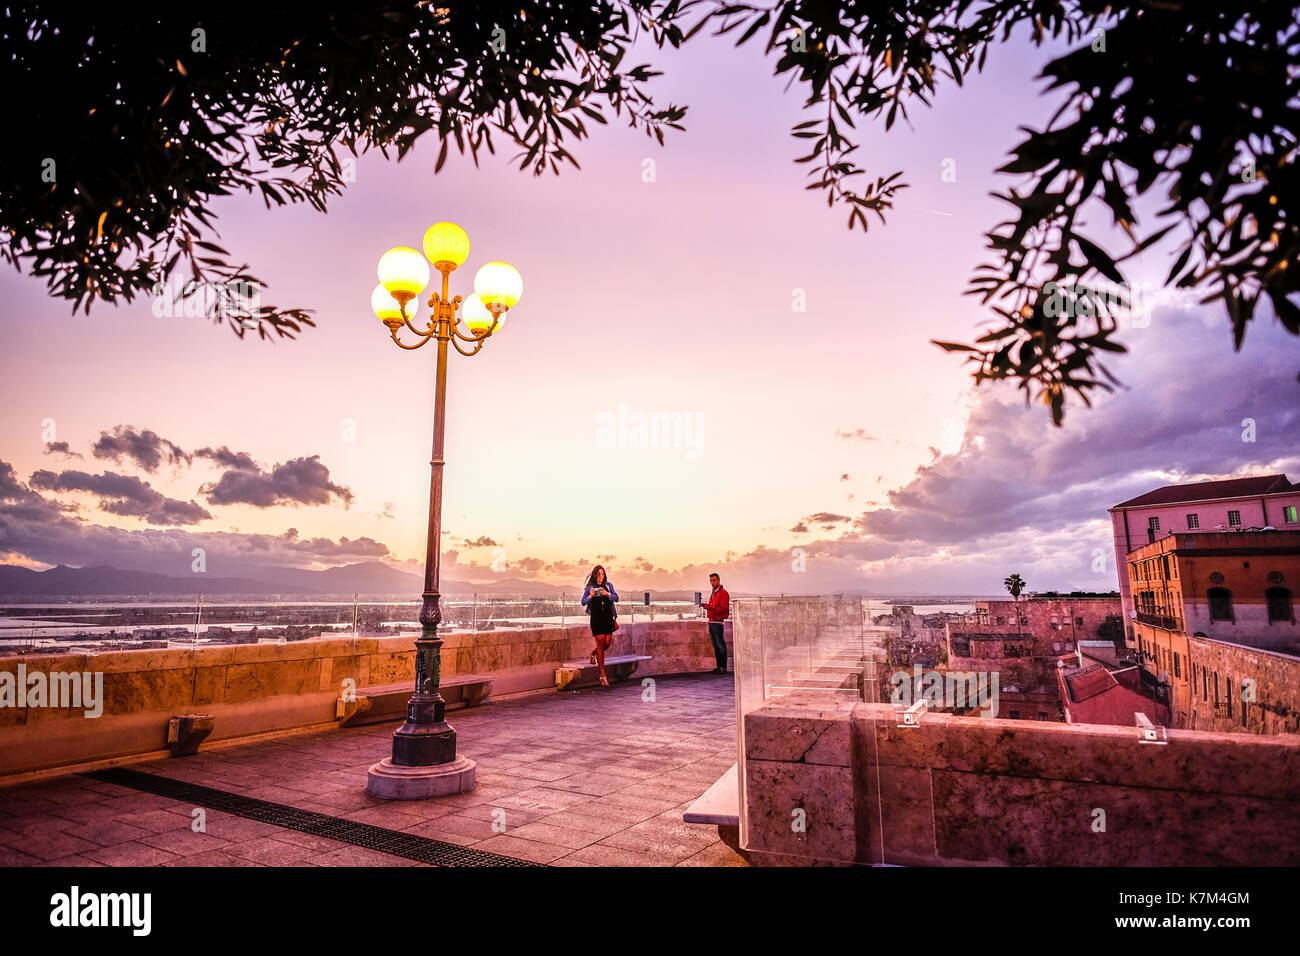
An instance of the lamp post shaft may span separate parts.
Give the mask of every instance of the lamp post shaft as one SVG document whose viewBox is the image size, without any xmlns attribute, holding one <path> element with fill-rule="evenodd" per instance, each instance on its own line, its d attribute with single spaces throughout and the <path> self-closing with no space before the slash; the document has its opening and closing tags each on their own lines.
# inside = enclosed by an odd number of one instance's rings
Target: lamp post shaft
<svg viewBox="0 0 1300 956">
<path fill-rule="evenodd" d="M 401 766 L 429 766 L 453 762 L 457 759 L 455 730 L 445 719 L 445 702 L 440 693 L 442 639 L 437 635 L 441 619 L 439 586 L 441 521 L 444 456 L 448 332 L 454 317 L 454 307 L 448 300 L 449 272 L 442 269 L 442 293 L 434 320 L 438 331 L 433 440 L 425 578 L 419 619 L 423 630 L 416 642 L 416 690 L 408 703 L 407 720 L 394 732 L 392 763 Z"/>
<path fill-rule="evenodd" d="M 439 604 L 440 556 L 440 535 L 444 457 L 448 339 L 440 335 L 438 339 L 434 416 L 434 431 L 432 451 L 429 520 L 424 588 L 424 603 L 421 613 L 421 624 L 432 623 L 435 627 L 441 620 Z M 440 310 L 447 303 L 449 275 L 443 271 Z M 426 623 L 426 615 L 432 618 Z"/>
<path fill-rule="evenodd" d="M 372 309 L 387 328 L 395 345 L 406 350 L 418 349 L 437 339 L 434 416 L 425 576 L 420 613 L 421 634 L 415 642 L 415 689 L 408 702 L 406 720 L 393 734 L 392 755 L 369 767 L 365 792 L 384 799 L 415 799 L 466 792 L 476 784 L 475 761 L 457 753 L 457 733 L 445 719 L 446 703 L 440 692 L 441 670 L 440 546 L 444 461 L 448 343 L 461 355 L 474 356 L 499 326 L 503 315 L 522 295 L 522 279 L 507 263 L 492 262 L 480 269 L 474 284 L 483 287 L 470 312 L 457 315 L 462 299 L 449 294 L 450 273 L 463 263 L 468 253 L 468 236 L 454 223 L 440 222 L 425 233 L 424 258 L 408 246 L 396 247 L 381 255 L 377 272 L 381 283 L 371 295 Z M 412 323 L 415 311 L 409 309 L 428 283 L 430 262 L 441 275 L 441 292 L 429 298 L 430 322 L 421 328 Z M 404 328 L 416 336 L 415 344 L 407 344 L 398 335 Z"/>
</svg>

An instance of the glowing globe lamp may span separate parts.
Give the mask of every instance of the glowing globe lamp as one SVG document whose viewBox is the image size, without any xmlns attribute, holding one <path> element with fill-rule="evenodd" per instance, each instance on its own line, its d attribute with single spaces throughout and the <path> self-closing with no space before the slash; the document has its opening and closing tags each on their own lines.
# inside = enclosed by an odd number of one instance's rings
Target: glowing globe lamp
<svg viewBox="0 0 1300 956">
<path fill-rule="evenodd" d="M 397 247 L 387 251 L 380 258 L 377 271 L 380 283 L 394 299 L 401 301 L 416 297 L 427 286 L 430 276 L 429 262 L 416 250 L 406 247 Z"/>
<path fill-rule="evenodd" d="M 461 305 L 461 319 L 471 332 L 479 336 L 492 329 L 495 320 L 496 331 L 499 331 L 504 323 L 504 313 L 497 320 L 483 303 L 478 294 L 470 295 Z"/>
<path fill-rule="evenodd" d="M 475 292 L 489 310 L 494 312 L 503 311 L 514 306 L 522 296 L 523 288 L 522 279 L 518 271 L 505 262 L 490 262 L 482 267 L 476 275 L 474 282 Z"/>
<path fill-rule="evenodd" d="M 468 257 L 470 249 L 469 238 L 462 228 L 452 222 L 439 222 L 428 228 L 423 240 L 423 248 L 425 257 L 436 265 L 449 263 L 451 269 L 457 268 L 465 262 Z"/>
<path fill-rule="evenodd" d="M 372 293 L 371 302 L 372 309 L 377 317 L 384 322 L 393 321 L 402 322 L 402 312 L 399 304 L 382 284 L 376 286 Z"/>
</svg>

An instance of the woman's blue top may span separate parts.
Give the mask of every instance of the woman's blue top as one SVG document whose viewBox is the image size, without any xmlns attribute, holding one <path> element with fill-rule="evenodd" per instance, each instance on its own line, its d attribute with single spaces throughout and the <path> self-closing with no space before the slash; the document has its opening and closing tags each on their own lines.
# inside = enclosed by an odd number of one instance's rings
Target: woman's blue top
<svg viewBox="0 0 1300 956">
<path fill-rule="evenodd" d="M 606 582 L 598 587 L 605 589 L 608 592 L 610 600 L 618 603 L 619 597 L 616 591 L 607 578 Z M 581 603 L 584 607 L 588 604 L 593 588 L 589 583 L 584 589 Z"/>
</svg>

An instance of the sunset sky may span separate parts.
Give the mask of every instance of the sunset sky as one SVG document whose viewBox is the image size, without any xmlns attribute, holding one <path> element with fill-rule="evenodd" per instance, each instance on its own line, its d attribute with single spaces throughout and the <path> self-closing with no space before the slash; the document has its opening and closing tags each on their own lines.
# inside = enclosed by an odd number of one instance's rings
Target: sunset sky
<svg viewBox="0 0 1300 956">
<path fill-rule="evenodd" d="M 432 138 L 399 164 L 370 153 L 326 216 L 305 208 L 266 210 L 250 196 L 218 203 L 220 242 L 269 284 L 266 301 L 311 309 L 318 324 L 295 341 L 265 344 L 196 318 L 154 316 L 150 300 L 75 316 L 34 277 L 1 272 L 0 561 L 36 567 L 98 563 L 185 575 L 193 546 L 208 548 L 208 574 L 235 576 L 250 562 L 314 567 L 381 559 L 418 571 L 425 544 L 435 349 L 399 351 L 368 307 L 378 256 L 391 245 L 417 246 L 430 223 L 450 219 L 468 230 L 472 251 L 452 290 L 467 295 L 479 264 L 504 258 L 523 273 L 524 298 L 477 357 L 449 357 L 444 575 L 486 581 L 495 556 L 511 575 L 569 585 L 602 558 L 617 585 L 702 588 L 714 568 L 735 591 L 992 593 L 1016 570 L 1035 588 L 1115 588 L 1106 507 L 1168 481 L 1281 471 L 1300 480 L 1300 351 L 1263 307 L 1238 355 L 1221 309 L 1167 302 L 1122 338 L 1134 351 L 1110 366 L 1128 387 L 1089 410 L 1075 403 L 1061 430 L 1011 387 L 973 389 L 967 369 L 928 340 L 971 340 L 989 313 L 963 289 L 985 255 L 983 233 L 1007 215 L 992 193 L 1017 182 L 995 174 L 1024 125 L 1042 126 L 1057 104 L 1033 78 L 1050 53 L 1016 41 L 995 51 L 984 74 L 912 112 L 912 126 L 862 126 L 859 160 L 874 176 L 902 169 L 911 187 L 865 237 L 806 185 L 789 127 L 801 119 L 800 101 L 755 50 L 701 37 L 678 52 L 654 53 L 659 100 L 689 104 L 685 127 L 661 148 L 637 129 L 598 126 L 574 151 L 583 168 L 535 179 L 502 154 L 475 167 L 457 156 L 435 177 Z M 621 414 L 677 413 L 701 427 L 693 446 L 637 448 L 600 427 Z M 1158 245 L 1130 272 L 1133 279 L 1162 279 L 1170 253 Z M 957 182 L 942 181 L 944 160 L 956 160 Z M 1093 571 L 1094 548 L 1107 552 L 1105 572 Z M 1255 420 L 1255 442 L 1242 441 L 1244 418 Z M 792 548 L 803 548 L 805 571 L 792 570 Z"/>
</svg>

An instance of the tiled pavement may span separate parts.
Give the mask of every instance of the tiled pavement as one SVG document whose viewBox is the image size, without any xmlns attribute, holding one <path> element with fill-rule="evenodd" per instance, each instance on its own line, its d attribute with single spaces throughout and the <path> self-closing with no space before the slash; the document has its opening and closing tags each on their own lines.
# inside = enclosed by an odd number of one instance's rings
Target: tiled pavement
<svg viewBox="0 0 1300 956">
<path fill-rule="evenodd" d="M 743 865 L 743 861 L 718 838 L 716 827 L 683 823 L 681 812 L 735 762 L 734 687 L 731 676 L 656 677 L 653 702 L 636 679 L 612 688 L 538 695 L 450 712 L 462 753 L 477 761 L 477 788 L 467 794 L 421 801 L 382 801 L 364 793 L 367 767 L 389 753 L 393 724 L 297 735 L 204 751 L 196 756 L 131 765 L 135 769 L 537 863 L 566 866 L 615 865 Z M 15 788 L 0 788 L 0 866 L 323 866 L 346 865 L 417 866 L 411 860 L 207 809 L 205 833 L 192 831 L 193 805 L 77 775 L 68 775 Z M 505 833 L 493 830 L 504 810 Z"/>
</svg>

